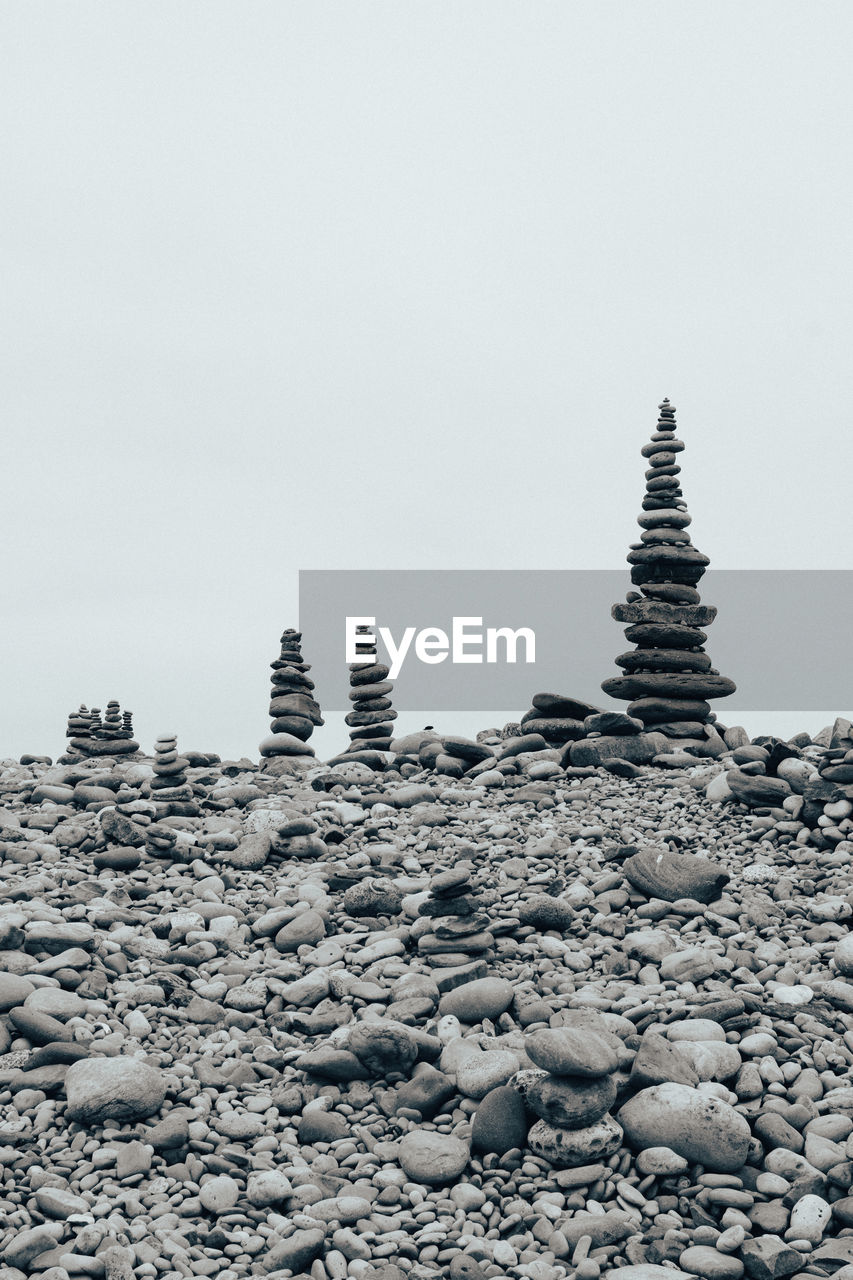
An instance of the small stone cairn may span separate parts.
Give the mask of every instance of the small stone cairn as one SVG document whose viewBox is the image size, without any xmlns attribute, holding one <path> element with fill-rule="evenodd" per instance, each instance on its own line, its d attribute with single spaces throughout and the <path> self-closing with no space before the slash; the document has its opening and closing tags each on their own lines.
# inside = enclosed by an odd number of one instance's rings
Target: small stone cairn
<svg viewBox="0 0 853 1280">
<path fill-rule="evenodd" d="M 389 697 L 394 684 L 387 678 L 390 670 L 386 665 L 378 662 L 374 638 L 356 641 L 356 651 L 365 661 L 349 664 L 351 690 L 349 696 L 354 705 L 344 720 L 350 728 L 350 742 L 347 753 L 390 749 L 393 738 L 393 721 L 398 717 Z M 370 636 L 369 627 L 361 626 L 357 629 L 357 636 Z"/>
<path fill-rule="evenodd" d="M 89 709 L 83 704 L 68 716 L 66 735 L 68 739 L 68 754 L 75 758 L 105 756 L 130 755 L 139 752 L 139 745 L 133 737 L 132 714 L 127 711 L 123 713 L 117 700 L 109 700 L 103 720 L 99 708 Z"/>
<path fill-rule="evenodd" d="M 537 1155 L 559 1168 L 572 1168 L 591 1164 L 614 1153 L 621 1145 L 623 1130 L 609 1113 L 617 1097 L 616 1071 L 619 1067 L 615 1036 L 585 1025 L 576 1027 L 543 1028 L 532 1033 L 525 1041 L 526 1054 L 540 1070 L 524 1070 L 515 1077 L 515 1084 L 521 1093 L 527 1110 L 537 1118 L 528 1132 L 527 1146 Z"/>
<path fill-rule="evenodd" d="M 314 756 L 314 750 L 307 743 L 315 728 L 324 724 L 319 705 L 313 696 L 314 684 L 308 676 L 311 666 L 303 661 L 301 649 L 302 633 L 290 628 L 281 635 L 279 657 L 272 662 L 270 715 L 271 719 L 271 733 L 259 746 L 261 757 L 292 756 Z"/>
<path fill-rule="evenodd" d="M 166 803 L 192 800 L 194 792 L 187 781 L 187 769 L 190 762 L 178 753 L 176 734 L 161 735 L 155 742 L 153 768 L 155 775 L 149 782 L 152 799 Z"/>
<path fill-rule="evenodd" d="M 597 713 L 599 708 L 564 695 L 549 693 L 538 693 L 533 697 L 531 709 L 526 712 L 520 723 L 520 735 L 538 734 L 551 746 L 562 747 L 568 742 L 582 739 L 586 733 L 584 722 L 587 717 Z"/>
<path fill-rule="evenodd" d="M 469 867 L 460 866 L 439 873 L 431 879 L 429 897 L 419 906 L 418 915 L 430 921 L 430 930 L 418 937 L 418 954 L 433 967 L 455 968 L 493 959 L 495 939 L 489 928 L 489 918 L 483 909 L 482 896 L 472 884 L 472 873 Z"/>
<path fill-rule="evenodd" d="M 601 688 L 612 697 L 629 701 L 628 715 L 668 737 L 704 741 L 711 710 L 709 699 L 727 696 L 736 690 L 734 682 L 713 669 L 703 646 L 707 636 L 702 629 L 714 620 L 716 608 L 702 605 L 696 586 L 710 561 L 693 546 L 687 529 L 691 522 L 680 485 L 677 457 L 685 445 L 676 438 L 675 407 L 663 400 L 655 433 L 641 451 L 650 464 L 646 474 L 646 492 L 638 522 L 642 529 L 641 540 L 630 548 L 631 580 L 641 591 L 628 593 L 627 603 L 614 605 L 611 616 L 627 625 L 625 635 L 637 648 L 615 659 L 625 674 L 604 681 Z"/>
</svg>

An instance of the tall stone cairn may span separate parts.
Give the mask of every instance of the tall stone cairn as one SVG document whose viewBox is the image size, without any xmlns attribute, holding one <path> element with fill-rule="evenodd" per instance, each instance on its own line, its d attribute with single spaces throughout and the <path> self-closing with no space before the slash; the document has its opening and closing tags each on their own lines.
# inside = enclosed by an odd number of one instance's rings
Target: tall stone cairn
<svg viewBox="0 0 853 1280">
<path fill-rule="evenodd" d="M 347 752 L 371 750 L 389 750 L 393 737 L 393 721 L 398 717 L 389 697 L 394 683 L 388 679 L 390 667 L 377 661 L 375 642 L 367 626 L 359 626 L 356 632 L 356 636 L 365 636 L 364 640 L 356 639 L 356 651 L 364 660 L 349 665 L 351 690 L 349 696 L 354 708 L 344 717 L 352 738 Z"/>
<path fill-rule="evenodd" d="M 301 649 L 302 633 L 290 628 L 281 635 L 279 657 L 272 662 L 270 715 L 271 719 L 271 733 L 260 746 L 262 756 L 287 755 L 314 755 L 313 749 L 306 745 L 315 728 L 324 724 L 320 707 L 313 696 L 314 684 L 307 674 L 311 668 L 303 659 Z"/>
<path fill-rule="evenodd" d="M 717 608 L 701 604 L 697 585 L 710 561 L 692 545 L 688 529 L 691 521 L 680 485 L 677 457 L 685 445 L 676 438 L 675 407 L 664 399 L 655 432 L 640 452 L 647 459 L 646 492 L 638 522 L 642 530 L 641 540 L 630 547 L 631 581 L 641 590 L 628 593 L 627 603 L 613 605 L 612 618 L 626 624 L 625 636 L 636 648 L 615 658 L 625 674 L 604 681 L 601 688 L 612 697 L 629 701 L 628 713 L 647 727 L 676 738 L 703 738 L 711 711 L 710 700 L 734 693 L 736 685 L 713 668 L 703 646 L 707 636 L 702 629 L 713 621 Z"/>
</svg>

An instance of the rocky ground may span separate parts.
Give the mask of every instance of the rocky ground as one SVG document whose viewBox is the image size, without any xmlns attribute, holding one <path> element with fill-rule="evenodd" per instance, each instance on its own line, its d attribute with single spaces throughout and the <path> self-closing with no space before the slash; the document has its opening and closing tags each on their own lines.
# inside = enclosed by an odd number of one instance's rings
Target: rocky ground
<svg viewBox="0 0 853 1280">
<path fill-rule="evenodd" d="M 798 739 L 792 748 L 731 738 L 715 760 L 680 754 L 663 764 L 626 770 L 565 766 L 559 752 L 494 743 L 454 777 L 422 768 L 417 755 L 399 755 L 383 773 L 359 763 L 228 763 L 189 753 L 189 801 L 164 805 L 150 788 L 150 760 L 4 761 L 0 767 L 0 1169 L 0 1279 L 311 1276 L 314 1280 L 507 1277 L 648 1280 L 662 1277 L 853 1276 L 853 962 L 849 745 L 843 727 L 814 744 Z"/>
</svg>

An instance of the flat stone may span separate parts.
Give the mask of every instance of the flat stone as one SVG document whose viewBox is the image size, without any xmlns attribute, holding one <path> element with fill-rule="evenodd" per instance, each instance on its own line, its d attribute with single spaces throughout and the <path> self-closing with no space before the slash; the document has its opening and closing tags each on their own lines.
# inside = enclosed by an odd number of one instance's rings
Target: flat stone
<svg viewBox="0 0 853 1280">
<path fill-rule="evenodd" d="M 413 1182 L 429 1185 L 440 1185 L 455 1181 L 463 1172 L 469 1160 L 469 1148 L 465 1143 L 454 1137 L 427 1130 L 415 1130 L 406 1134 L 401 1141 L 399 1148 L 399 1162 L 404 1172 Z"/>
<path fill-rule="evenodd" d="M 652 732 L 633 735 L 617 734 L 588 739 L 573 743 L 569 751 L 569 758 L 572 766 L 599 766 L 610 760 L 619 759 L 640 765 L 650 764 L 655 757 L 667 750 L 668 741 L 663 734 Z"/>
<path fill-rule="evenodd" d="M 558 1027 L 535 1031 L 525 1039 L 525 1050 L 529 1058 L 539 1067 L 555 1076 L 594 1077 L 606 1076 L 615 1071 L 618 1065 L 617 1039 L 606 1031 L 598 1032 L 589 1028 Z"/>
<path fill-rule="evenodd" d="M 512 983 L 505 979 L 487 977 L 462 984 L 443 994 L 439 1004 L 439 1012 L 442 1016 L 453 1015 L 463 1023 L 476 1024 L 485 1019 L 493 1020 L 508 1009 L 512 1002 L 515 990 Z"/>
<path fill-rule="evenodd" d="M 706 905 L 718 899 L 731 877 L 716 863 L 694 854 L 677 854 L 665 849 L 657 849 L 649 847 L 641 850 L 623 861 L 622 872 L 632 885 L 649 895 L 670 902 L 689 897 Z"/>
</svg>

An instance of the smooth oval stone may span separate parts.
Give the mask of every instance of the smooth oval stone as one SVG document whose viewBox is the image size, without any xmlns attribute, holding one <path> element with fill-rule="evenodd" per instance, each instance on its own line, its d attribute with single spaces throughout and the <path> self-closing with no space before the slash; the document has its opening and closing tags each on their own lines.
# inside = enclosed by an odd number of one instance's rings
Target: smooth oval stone
<svg viewBox="0 0 853 1280">
<path fill-rule="evenodd" d="M 583 1166 L 610 1155 L 620 1147 L 623 1135 L 622 1127 L 610 1116 L 606 1115 L 592 1125 L 574 1129 L 560 1128 L 540 1119 L 530 1129 L 527 1142 L 532 1151 L 558 1168 L 573 1168 Z"/>
<path fill-rule="evenodd" d="M 506 1050 L 495 1049 L 474 1053 L 465 1058 L 459 1065 L 456 1072 L 456 1081 L 458 1089 L 464 1096 L 475 1099 L 481 1099 L 494 1089 L 507 1083 L 518 1070 L 519 1064 L 516 1055 Z"/>
<path fill-rule="evenodd" d="M 400 1165 L 404 1172 L 413 1182 L 429 1185 L 439 1185 L 454 1181 L 460 1176 L 468 1163 L 469 1147 L 457 1138 L 426 1130 L 415 1130 L 406 1134 L 400 1142 L 398 1156 Z"/>
<path fill-rule="evenodd" d="M 688 1018 L 672 1024 L 667 1027 L 667 1038 L 671 1041 L 677 1042 L 684 1041 L 717 1041 L 722 1043 L 726 1042 L 726 1033 L 719 1023 L 707 1018 Z"/>
<path fill-rule="evenodd" d="M 539 1067 L 555 1076 L 601 1077 L 611 1074 L 618 1068 L 618 1053 L 612 1036 L 608 1033 L 585 1028 L 560 1027 L 543 1029 L 532 1033 L 525 1041 L 525 1049 L 529 1058 Z"/>
<path fill-rule="evenodd" d="M 682 1252 L 679 1258 L 679 1264 L 690 1272 L 702 1277 L 706 1280 L 739 1280 L 744 1272 L 744 1264 L 740 1259 L 709 1246 L 692 1246 Z"/>
<path fill-rule="evenodd" d="M 0 975 L 0 1013 L 4 1013 L 19 1006 L 23 1005 L 28 996 L 36 990 L 35 984 L 25 977 L 3 971 Z"/>
<path fill-rule="evenodd" d="M 347 1039 L 347 1047 L 371 1073 L 381 1076 L 393 1072 L 409 1072 L 418 1054 L 417 1046 L 412 1037 L 403 1026 L 384 1025 L 380 1022 L 374 1023 L 361 1022 L 350 1027 Z"/>
<path fill-rule="evenodd" d="M 138 868 L 141 862 L 141 855 L 138 849 L 132 846 L 109 848 L 95 855 L 93 859 L 94 866 L 98 869 L 131 870 Z"/>
<path fill-rule="evenodd" d="M 69 1067 L 65 1079 L 67 1118 L 82 1123 L 98 1124 L 107 1119 L 126 1121 L 146 1118 L 160 1110 L 166 1094 L 166 1079 L 159 1070 L 145 1062 L 124 1056 L 101 1059 L 90 1058 L 72 1063 Z"/>
<path fill-rule="evenodd" d="M 793 793 L 790 785 L 782 778 L 775 778 L 764 775 L 749 775 L 738 769 L 730 769 L 725 776 L 730 789 L 735 798 L 749 806 L 781 806 L 784 800 Z"/>
<path fill-rule="evenodd" d="M 557 1127 L 578 1128 L 591 1125 L 605 1115 L 616 1100 L 617 1086 L 612 1075 L 589 1079 L 548 1076 L 532 1081 L 526 1091 L 527 1104 L 537 1117 Z"/>
<path fill-rule="evenodd" d="M 472 1149 L 482 1154 L 495 1154 L 501 1156 L 514 1149 L 523 1149 L 527 1143 L 528 1122 L 523 1099 L 513 1087 L 501 1086 L 490 1091 L 482 1100 L 474 1116 L 472 1124 Z"/>
<path fill-rule="evenodd" d="M 63 1022 L 56 1018 L 42 1012 L 24 1007 L 13 1008 L 9 1013 L 10 1020 L 22 1035 L 34 1044 L 43 1045 L 53 1041 L 72 1041 L 74 1032 L 67 1029 Z"/>
<path fill-rule="evenodd" d="M 834 960 L 837 971 L 844 977 L 853 977 L 853 933 L 850 933 L 836 943 L 834 951 Z"/>
<path fill-rule="evenodd" d="M 750 1128 L 745 1118 L 731 1106 L 717 1098 L 708 1097 L 692 1087 L 676 1083 L 665 1083 L 642 1090 L 622 1107 L 617 1117 L 631 1145 L 640 1150 L 650 1147 L 666 1146 L 693 1162 L 698 1163 L 715 1172 L 736 1172 L 745 1164 L 751 1136 Z"/>
<path fill-rule="evenodd" d="M 632 885 L 648 895 L 670 902 L 690 898 L 706 905 L 719 898 L 730 877 L 718 864 L 693 854 L 675 854 L 668 850 L 648 847 L 625 859 L 622 865 L 622 872 Z"/>
<path fill-rule="evenodd" d="M 639 1153 L 636 1159 L 637 1170 L 645 1176 L 651 1175 L 660 1176 L 679 1176 L 689 1169 L 689 1161 L 667 1147 L 649 1147 Z"/>
<path fill-rule="evenodd" d="M 51 987 L 44 987 L 35 990 L 27 997 L 23 1007 L 27 1010 L 42 1013 L 62 1021 L 83 1015 L 87 1008 L 87 1001 L 73 992 Z"/>
<path fill-rule="evenodd" d="M 494 977 L 487 977 L 462 984 L 442 996 L 439 1006 L 439 1012 L 442 1016 L 453 1015 L 462 1022 L 470 1024 L 480 1023 L 484 1018 L 493 1020 L 508 1009 L 512 1002 L 515 990 L 512 983 L 505 979 Z"/>
</svg>

